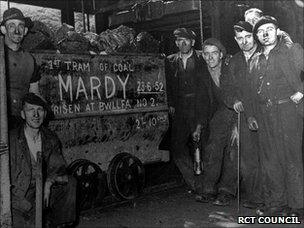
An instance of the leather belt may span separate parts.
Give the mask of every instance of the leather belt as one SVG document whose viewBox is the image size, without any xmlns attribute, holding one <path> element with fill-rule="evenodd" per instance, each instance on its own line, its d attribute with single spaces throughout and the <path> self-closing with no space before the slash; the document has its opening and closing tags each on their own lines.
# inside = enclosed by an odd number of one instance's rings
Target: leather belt
<svg viewBox="0 0 304 228">
<path fill-rule="evenodd" d="M 260 103 L 267 106 L 268 107 L 272 106 L 273 105 L 279 105 L 290 102 L 292 100 L 289 98 L 282 98 L 284 99 L 274 100 L 269 99 L 265 101 L 261 101 Z"/>
</svg>

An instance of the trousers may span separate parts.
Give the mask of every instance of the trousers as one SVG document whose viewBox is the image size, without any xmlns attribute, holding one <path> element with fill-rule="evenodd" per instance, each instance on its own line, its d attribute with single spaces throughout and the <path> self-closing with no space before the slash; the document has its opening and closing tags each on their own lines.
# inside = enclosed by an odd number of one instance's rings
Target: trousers
<svg viewBox="0 0 304 228">
<path fill-rule="evenodd" d="M 58 225 L 66 223 L 73 223 L 76 219 L 76 188 L 77 183 L 75 178 L 71 176 L 68 177 L 68 182 L 63 184 L 54 184 L 51 189 L 50 204 L 48 208 L 44 207 L 43 212 L 43 217 L 44 223 L 47 221 L 55 227 Z M 33 205 L 31 209 L 26 212 L 22 211 L 22 212 L 12 207 L 13 227 L 16 228 L 26 228 L 35 227 L 35 186 L 31 186 L 28 190 L 26 195 L 26 199 Z"/>
</svg>

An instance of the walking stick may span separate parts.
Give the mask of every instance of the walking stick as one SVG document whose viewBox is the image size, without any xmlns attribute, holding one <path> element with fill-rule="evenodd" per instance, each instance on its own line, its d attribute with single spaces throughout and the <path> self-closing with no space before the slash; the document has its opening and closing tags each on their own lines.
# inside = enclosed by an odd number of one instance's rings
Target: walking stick
<svg viewBox="0 0 304 228">
<path fill-rule="evenodd" d="M 37 153 L 37 166 L 36 185 L 36 201 L 35 220 L 35 228 L 42 228 L 42 219 L 43 201 L 43 192 L 42 171 L 42 155 L 40 151 L 38 152 Z"/>
<path fill-rule="evenodd" d="M 238 112 L 237 129 L 238 134 L 237 147 L 237 197 L 238 211 L 239 213 L 240 207 L 240 130 L 241 118 L 241 114 L 242 113 Z"/>
</svg>

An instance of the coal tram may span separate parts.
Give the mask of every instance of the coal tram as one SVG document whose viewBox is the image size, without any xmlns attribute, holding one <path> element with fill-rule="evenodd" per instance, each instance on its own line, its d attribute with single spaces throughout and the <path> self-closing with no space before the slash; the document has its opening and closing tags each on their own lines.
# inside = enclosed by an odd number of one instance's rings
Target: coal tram
<svg viewBox="0 0 304 228">
<path fill-rule="evenodd" d="M 74 54 L 59 54 L 55 52 L 37 52 L 33 53 L 41 68 L 41 77 L 40 85 L 41 93 L 49 105 L 51 116 L 48 127 L 56 133 L 61 141 L 63 154 L 67 162 L 70 173 L 78 179 L 80 202 L 82 208 L 91 207 L 95 200 L 101 200 L 105 194 L 107 188 L 115 198 L 121 200 L 129 200 L 134 198 L 142 192 L 145 181 L 144 164 L 154 162 L 169 161 L 169 151 L 159 149 L 159 145 L 169 126 L 164 65 L 164 59 L 158 55 L 149 54 L 141 55 L 136 54 L 106 55 Z"/>
</svg>

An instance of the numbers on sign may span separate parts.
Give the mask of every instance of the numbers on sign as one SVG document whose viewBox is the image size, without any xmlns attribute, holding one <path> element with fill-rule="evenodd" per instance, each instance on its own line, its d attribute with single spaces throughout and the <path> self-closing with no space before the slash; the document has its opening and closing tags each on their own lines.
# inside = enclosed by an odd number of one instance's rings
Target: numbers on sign
<svg viewBox="0 0 304 228">
<path fill-rule="evenodd" d="M 154 98 L 150 98 L 151 106 L 151 107 L 155 107 L 155 99 Z"/>
<path fill-rule="evenodd" d="M 149 126 L 152 127 L 152 126 L 155 127 L 157 123 L 157 119 L 155 117 L 151 117 L 153 118 L 149 119 Z"/>
<path fill-rule="evenodd" d="M 161 82 L 159 82 L 160 87 L 159 90 L 161 92 L 165 91 L 164 90 L 163 87 L 164 89 L 164 84 Z"/>
<path fill-rule="evenodd" d="M 145 83 L 142 81 L 137 81 L 137 92 L 144 92 L 145 90 Z"/>
<path fill-rule="evenodd" d="M 139 119 L 136 119 L 135 123 L 136 121 L 136 128 L 138 129 L 142 128 L 140 126 L 141 124 Z"/>
<path fill-rule="evenodd" d="M 155 90 L 161 92 L 165 91 L 163 90 L 164 86 L 162 82 L 160 82 L 156 81 L 155 84 Z"/>
<path fill-rule="evenodd" d="M 159 82 L 159 81 L 154 82 L 154 84 L 149 81 L 148 82 L 140 81 L 141 80 L 137 81 L 137 92 L 141 93 L 146 92 L 164 92 L 164 86 L 163 82 Z"/>
<path fill-rule="evenodd" d="M 148 129 L 152 127 L 156 127 L 158 123 L 159 122 L 158 117 L 153 117 L 155 116 L 151 117 L 152 116 L 148 117 L 141 117 L 135 120 L 136 125 L 136 129 L 143 129 L 148 128 Z"/>
<path fill-rule="evenodd" d="M 150 92 L 152 91 L 151 83 L 149 82 L 147 82 L 146 87 L 147 87 L 147 91 Z"/>
</svg>

